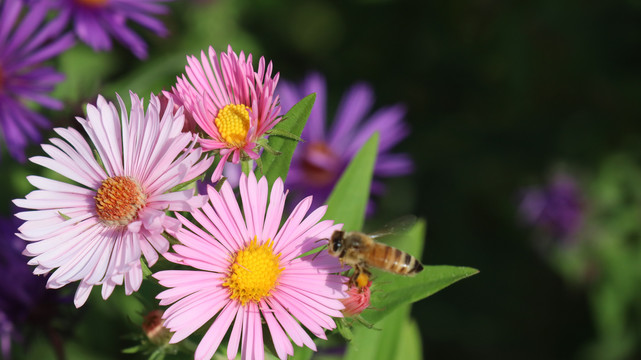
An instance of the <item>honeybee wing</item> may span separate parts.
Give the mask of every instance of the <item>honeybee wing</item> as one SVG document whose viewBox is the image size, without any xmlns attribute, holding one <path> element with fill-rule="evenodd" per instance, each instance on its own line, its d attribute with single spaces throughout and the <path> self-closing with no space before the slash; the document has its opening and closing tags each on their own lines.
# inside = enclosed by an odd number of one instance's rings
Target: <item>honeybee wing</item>
<svg viewBox="0 0 641 360">
<path fill-rule="evenodd" d="M 394 234 L 400 234 L 405 232 L 412 228 L 417 221 L 417 217 L 414 215 L 405 215 L 390 222 L 385 225 L 380 230 L 367 234 L 373 239 L 380 238 L 386 236 Z"/>
</svg>

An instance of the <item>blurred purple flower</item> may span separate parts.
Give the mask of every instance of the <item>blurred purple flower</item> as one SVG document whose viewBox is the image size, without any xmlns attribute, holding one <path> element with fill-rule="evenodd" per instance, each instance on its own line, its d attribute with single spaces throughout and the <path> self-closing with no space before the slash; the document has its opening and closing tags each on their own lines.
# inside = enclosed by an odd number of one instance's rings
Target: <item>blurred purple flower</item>
<svg viewBox="0 0 641 360">
<path fill-rule="evenodd" d="M 28 323 L 43 327 L 48 327 L 50 319 L 55 313 L 55 307 L 60 301 L 55 291 L 45 289 L 46 277 L 33 275 L 31 267 L 27 265 L 28 258 L 21 253 L 25 248 L 25 242 L 16 236 L 18 221 L 12 219 L 0 218 L 0 241 L 3 249 L 0 253 L 0 345 L 3 359 L 10 359 L 11 341 L 20 341 L 22 337 L 21 329 Z M 60 354 L 61 347 L 55 350 Z"/>
<path fill-rule="evenodd" d="M 46 128 L 50 125 L 48 119 L 29 108 L 26 103 L 33 102 L 50 109 L 62 109 L 62 103 L 48 95 L 57 83 L 63 80 L 64 76 L 50 67 L 41 66 L 42 62 L 52 58 L 72 46 L 74 42 L 72 33 L 62 33 L 67 20 L 63 17 L 50 21 L 45 20 L 50 7 L 47 2 L 34 3 L 32 10 L 23 12 L 24 1 L 20 0 L 0 0 L 0 127 L 10 155 L 18 161 L 25 161 L 25 148 L 29 142 L 39 142 L 41 138 L 38 128 Z"/>
<path fill-rule="evenodd" d="M 365 83 L 354 84 L 343 97 L 330 127 L 326 118 L 326 80 L 320 73 L 311 73 L 298 85 L 283 80 L 278 89 L 282 108 L 288 110 L 304 97 L 312 93 L 316 93 L 316 101 L 308 121 L 301 136 L 306 142 L 299 144 L 293 156 L 286 187 L 306 195 L 314 195 L 314 207 L 326 200 L 338 179 L 351 160 L 374 132 L 379 131 L 379 151 L 375 166 L 371 193 L 380 194 L 384 189 L 383 184 L 376 178 L 400 176 L 410 173 L 414 166 L 408 154 L 392 154 L 391 149 L 408 135 L 409 131 L 407 124 L 403 120 L 405 109 L 401 104 L 381 108 L 369 116 L 374 100 L 374 93 L 372 87 Z"/>
<path fill-rule="evenodd" d="M 155 15 L 168 13 L 167 6 L 160 4 L 171 0 L 54 0 L 63 15 L 72 18 L 74 30 L 79 39 L 97 51 L 112 50 L 112 37 L 130 49 L 136 57 L 143 59 L 147 57 L 147 46 L 143 39 L 127 26 L 128 19 L 152 31 L 157 35 L 163 37 L 168 34 L 168 30 L 162 22 L 154 17 Z"/>
<path fill-rule="evenodd" d="M 529 224 L 549 235 L 564 240 L 569 240 L 576 234 L 581 227 L 584 213 L 584 205 L 580 189 L 575 179 L 568 174 L 560 173 L 554 176 L 548 184 L 542 187 L 531 187 L 523 190 L 519 211 L 522 218 Z"/>
</svg>

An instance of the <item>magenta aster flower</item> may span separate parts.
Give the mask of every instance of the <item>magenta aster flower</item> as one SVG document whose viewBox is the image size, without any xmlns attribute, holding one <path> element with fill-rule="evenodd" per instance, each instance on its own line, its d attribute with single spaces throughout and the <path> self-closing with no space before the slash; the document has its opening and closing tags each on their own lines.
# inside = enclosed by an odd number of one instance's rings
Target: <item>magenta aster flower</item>
<svg viewBox="0 0 641 360">
<path fill-rule="evenodd" d="M 89 136 L 95 150 L 84 140 L 80 133 L 72 128 L 55 128 L 61 138 L 51 138 L 52 145 L 45 144 L 41 147 L 50 157 L 39 156 L 31 158 L 32 162 L 48 168 L 78 184 L 71 184 L 36 176 L 28 176 L 29 182 L 37 188 L 23 199 L 13 200 L 17 206 L 34 211 L 19 212 L 16 216 L 26 221 L 19 229 L 19 236 L 30 242 L 24 253 L 32 258 L 28 264 L 36 265 L 35 275 L 52 272 L 46 285 L 50 288 L 58 288 L 75 281 L 80 281 L 74 300 L 77 308 L 84 303 L 94 285 L 102 285 L 102 296 L 106 299 L 117 285 L 124 284 L 127 295 L 137 290 L 142 282 L 141 253 L 151 266 L 158 258 L 157 252 L 164 253 L 170 245 L 161 232 L 176 232 L 181 225 L 177 220 L 166 215 L 165 210 L 188 211 L 203 205 L 206 200 L 204 196 L 193 197 L 193 190 L 167 192 L 172 188 L 203 173 L 212 163 L 211 158 L 200 161 L 201 151 L 193 148 L 195 143 L 191 133 L 181 133 L 184 117 L 180 111 L 175 114 L 171 109 L 159 114 L 160 102 L 153 94 L 146 113 L 141 99 L 131 93 L 132 108 L 129 117 L 120 96 L 120 116 L 115 106 L 99 96 L 97 106 L 87 105 L 87 119 L 77 118 Z M 94 157 L 92 151 L 98 152 L 99 160 Z"/>
<path fill-rule="evenodd" d="M 287 179 L 287 186 L 293 190 L 305 194 L 313 194 L 316 202 L 320 203 L 326 200 L 343 171 L 358 151 L 375 131 L 379 132 L 379 149 L 374 172 L 375 178 L 372 184 L 372 192 L 381 193 L 384 188 L 379 178 L 405 175 L 411 172 L 413 167 L 410 157 L 406 154 L 393 154 L 391 149 L 407 136 L 409 131 L 403 119 L 405 113 L 404 106 L 396 105 L 382 108 L 369 116 L 374 100 L 374 93 L 369 85 L 362 83 L 352 86 L 344 96 L 330 126 L 326 118 L 326 85 L 324 77 L 317 73 L 311 73 L 299 86 L 284 80 L 279 88 L 282 109 L 289 109 L 304 97 L 312 93 L 316 93 L 316 101 L 301 137 L 307 142 L 299 144 L 293 156 L 290 170 Z"/>
<path fill-rule="evenodd" d="M 279 72 L 272 78 L 272 62 L 265 67 L 265 57 L 260 58 L 257 71 L 254 71 L 251 53 L 245 58 L 243 51 L 238 56 L 229 45 L 227 53 L 221 53 L 219 58 L 213 47 L 209 47 L 208 56 L 202 50 L 200 62 L 195 56 L 187 56 L 188 64 L 185 68 L 187 76 L 178 77 L 176 86 L 172 88 L 172 92 L 163 92 L 167 97 L 171 97 L 175 103 L 184 105 L 186 112 L 192 115 L 197 127 L 205 133 L 208 138 L 199 140 L 204 150 L 215 150 L 220 152 L 221 159 L 211 180 L 216 182 L 221 176 L 223 166 L 230 156 L 233 163 L 238 163 L 242 158 L 255 159 L 259 158 L 258 141 L 280 121 L 278 101 L 278 96 L 274 96 L 274 91 L 279 79 Z"/>
<path fill-rule="evenodd" d="M 231 326 L 227 355 L 231 359 L 235 358 L 240 344 L 242 359 L 264 359 L 264 354 L 262 321 L 266 323 L 279 359 L 293 354 L 292 340 L 298 346 L 304 345 L 316 351 L 314 343 L 301 324 L 317 337 L 325 339 L 324 329 L 336 328 L 332 317 L 342 317 L 341 311 L 344 307 L 340 300 L 346 297 L 345 277 L 335 274 L 342 269 L 337 259 L 330 256 L 327 252 L 301 257 L 302 254 L 318 246 L 317 240 L 327 238 L 340 227 L 329 220 L 321 221 L 327 207 L 320 207 L 305 217 L 312 203 L 311 198 L 303 199 L 280 228 L 286 194 L 281 179 L 276 180 L 270 194 L 265 177 L 258 182 L 252 172 L 248 178 L 242 174 L 239 185 L 243 210 L 241 211 L 230 185 L 225 181 L 219 193 L 209 186 L 208 193 L 211 203 L 191 213 L 199 225 L 193 224 L 184 217 L 177 215 L 185 227 L 178 232 L 177 237 L 182 244 L 172 246 L 176 253 L 164 254 L 170 261 L 196 268 L 192 270 L 171 270 L 159 272 L 153 275 L 162 285 L 171 288 L 157 295 L 161 305 L 173 304 L 164 312 L 165 326 L 175 333 L 169 343 L 175 343 L 184 339 L 213 318 L 213 322 L 202 339 L 195 353 L 195 359 L 211 359 Z"/>
<path fill-rule="evenodd" d="M 44 2 L 27 12 L 22 11 L 24 4 L 22 0 L 0 0 L 0 125 L 5 143 L 11 156 L 20 161 L 25 161 L 25 147 L 31 142 L 39 142 L 41 138 L 38 128 L 47 128 L 50 123 L 45 117 L 32 110 L 28 105 L 31 101 L 49 109 L 61 109 L 63 104 L 47 95 L 52 91 L 57 83 L 63 80 L 64 76 L 50 67 L 42 66 L 42 62 L 52 58 L 73 45 L 73 35 L 69 33 L 62 33 L 66 21 L 63 17 L 47 22 L 46 17 L 50 7 Z"/>
<path fill-rule="evenodd" d="M 64 16 L 71 16 L 75 32 L 79 39 L 97 51 L 111 50 L 112 46 L 111 36 L 127 47 L 139 58 L 147 58 L 147 46 L 143 39 L 128 27 L 128 21 L 136 23 L 152 31 L 157 35 L 163 37 L 167 35 L 168 31 L 162 22 L 154 17 L 159 14 L 164 14 L 169 11 L 163 3 L 172 0 L 54 0 Z"/>
</svg>

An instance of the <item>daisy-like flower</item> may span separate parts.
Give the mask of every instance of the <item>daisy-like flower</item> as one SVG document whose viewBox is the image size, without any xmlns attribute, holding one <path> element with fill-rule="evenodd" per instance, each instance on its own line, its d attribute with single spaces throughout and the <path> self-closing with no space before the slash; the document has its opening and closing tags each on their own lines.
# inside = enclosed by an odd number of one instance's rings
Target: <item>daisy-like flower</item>
<svg viewBox="0 0 641 360">
<path fill-rule="evenodd" d="M 316 93 L 316 100 L 310 116 L 301 136 L 306 142 L 298 144 L 293 156 L 290 170 L 287 179 L 287 187 L 301 194 L 312 194 L 317 205 L 325 201 L 348 164 L 358 151 L 375 132 L 379 132 L 379 146 L 372 186 L 372 193 L 380 193 L 385 189 L 379 178 L 405 175 L 412 171 L 412 162 L 408 154 L 392 154 L 391 149 L 408 135 L 408 128 L 403 119 L 405 113 L 404 106 L 396 105 L 382 108 L 369 116 L 375 96 L 371 87 L 363 82 L 352 86 L 344 96 L 329 129 L 326 114 L 326 85 L 324 77 L 317 73 L 312 73 L 299 85 L 284 80 L 278 90 L 283 109 L 288 109 L 310 93 Z"/>
<path fill-rule="evenodd" d="M 165 210 L 188 211 L 204 205 L 206 196 L 193 196 L 193 190 L 168 192 L 174 187 L 203 173 L 213 163 L 211 158 L 200 161 L 201 151 L 193 148 L 195 143 L 191 133 L 181 133 L 184 118 L 181 112 L 174 113 L 172 105 L 162 115 L 158 111 L 160 104 L 158 98 L 152 95 L 146 113 L 142 100 L 131 92 L 132 109 L 128 117 L 123 100 L 119 97 L 120 115 L 114 104 L 99 96 L 97 106 L 87 105 L 87 119 L 77 118 L 91 140 L 94 150 L 74 128 L 55 128 L 60 138 L 52 138 L 50 143 L 42 146 L 49 157 L 39 156 L 31 158 L 32 162 L 48 168 L 78 184 L 72 184 L 37 176 L 28 176 L 29 182 L 37 188 L 24 198 L 14 200 L 15 205 L 29 210 L 15 215 L 26 221 L 19 229 L 21 238 L 30 242 L 24 253 L 32 258 L 29 265 L 36 265 L 35 274 L 51 273 L 47 283 L 48 288 L 58 288 L 75 281 L 80 281 L 74 301 L 77 308 L 84 303 L 94 285 L 102 285 L 102 296 L 106 299 L 117 285 L 124 284 L 127 295 L 137 291 L 142 281 L 141 254 L 145 257 L 149 265 L 153 265 L 160 254 L 168 250 L 170 244 L 161 233 L 166 230 L 169 234 L 178 230 L 181 223 L 165 214 Z M 93 155 L 92 150 L 99 154 L 99 160 Z"/>
<path fill-rule="evenodd" d="M 96 51 L 112 50 L 112 37 L 130 49 L 136 57 L 143 59 L 147 57 L 147 46 L 143 39 L 128 27 L 128 22 L 131 21 L 152 31 L 157 35 L 163 37 L 167 35 L 168 31 L 162 22 L 154 17 L 160 14 L 164 14 L 168 12 L 167 6 L 161 4 L 172 0 L 52 0 L 55 1 L 63 16 L 72 18 L 74 30 L 78 38 Z"/>
<path fill-rule="evenodd" d="M 585 205 L 581 190 L 576 180 L 567 173 L 556 173 L 546 186 L 532 187 L 523 190 L 519 211 L 523 220 L 545 234 L 564 241 L 571 241 L 581 228 L 585 214 Z"/>
<path fill-rule="evenodd" d="M 159 272 L 153 275 L 164 286 L 170 288 L 157 296 L 161 305 L 173 304 L 164 312 L 165 326 L 175 333 L 169 343 L 175 343 L 184 339 L 213 318 L 213 322 L 202 339 L 195 353 L 195 359 L 211 359 L 228 331 L 232 327 L 227 348 L 227 358 L 235 359 L 240 343 L 242 359 L 264 359 L 263 321 L 267 324 L 277 355 L 281 360 L 294 353 L 291 341 L 300 346 L 304 345 L 316 351 L 315 343 L 302 326 L 316 336 L 325 339 L 324 329 L 332 329 L 336 326 L 332 317 L 342 317 L 343 304 L 339 300 L 346 297 L 346 278 L 336 274 L 341 270 L 340 262 L 325 251 L 316 255 L 300 256 L 319 245 L 317 240 L 327 238 L 339 227 L 329 220 L 321 221 L 327 207 L 317 208 L 305 217 L 312 203 L 309 197 L 300 202 L 279 230 L 286 195 L 280 178 L 275 182 L 270 194 L 265 177 L 258 181 L 251 172 L 248 178 L 242 174 L 239 185 L 243 210 L 240 209 L 231 187 L 226 181 L 218 193 L 210 186 L 207 191 L 211 202 L 191 213 L 200 226 L 177 214 L 184 226 L 176 236 L 182 244 L 172 246 L 176 253 L 164 254 L 170 261 L 189 266 L 194 270 L 171 270 Z"/>
<path fill-rule="evenodd" d="M 63 104 L 47 95 L 54 89 L 56 84 L 64 79 L 63 75 L 55 71 L 52 67 L 44 66 L 41 63 L 68 49 L 74 42 L 72 33 L 63 33 L 66 20 L 63 16 L 51 21 L 45 19 L 51 7 L 45 2 L 40 3 L 29 11 L 23 11 L 24 4 L 23 0 L 0 0 L 0 127 L 10 155 L 18 161 L 25 161 L 25 147 L 31 142 L 39 142 L 41 138 L 38 128 L 48 128 L 50 123 L 46 118 L 30 108 L 28 104 L 32 102 L 51 109 L 61 109 Z"/>
<path fill-rule="evenodd" d="M 172 88 L 172 92 L 163 92 L 166 96 L 172 98 L 176 104 L 184 105 L 186 112 L 192 116 L 198 128 L 208 136 L 200 140 L 203 149 L 220 151 L 221 159 L 211 179 L 215 182 L 220 178 L 224 164 L 230 156 L 233 163 L 237 163 L 242 159 L 257 159 L 259 155 L 259 142 L 280 120 L 279 98 L 274 93 L 279 77 L 279 72 L 272 78 L 272 62 L 266 66 L 264 57 L 260 58 L 257 71 L 254 71 L 251 53 L 246 57 L 242 50 L 238 56 L 229 45 L 227 53 L 221 53 L 219 57 L 213 48 L 209 46 L 208 55 L 202 50 L 200 62 L 195 56 L 187 56 L 186 76 L 178 77 L 176 86 Z"/>
</svg>

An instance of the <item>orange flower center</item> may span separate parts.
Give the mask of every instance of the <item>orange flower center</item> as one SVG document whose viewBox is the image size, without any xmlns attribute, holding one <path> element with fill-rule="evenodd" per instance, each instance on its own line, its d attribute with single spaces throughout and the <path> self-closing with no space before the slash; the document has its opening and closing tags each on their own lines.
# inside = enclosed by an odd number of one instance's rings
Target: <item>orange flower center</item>
<svg viewBox="0 0 641 360">
<path fill-rule="evenodd" d="M 214 121 L 223 140 L 232 147 L 243 147 L 246 142 L 246 138 L 249 128 L 249 112 L 247 109 L 246 105 L 239 104 L 239 105 L 230 104 L 219 110 L 219 111 Z"/>
<path fill-rule="evenodd" d="M 110 1 L 108 0 L 75 0 L 76 3 L 83 6 L 99 8 L 97 7 L 103 7 Z"/>
<path fill-rule="evenodd" d="M 143 192 L 141 186 L 133 179 L 129 177 L 119 176 L 108 178 L 103 181 L 94 198 L 96 203 L 96 210 L 98 215 L 102 222 L 109 226 L 118 226 L 127 225 L 137 218 L 138 211 L 145 206 L 147 197 Z"/>
</svg>

